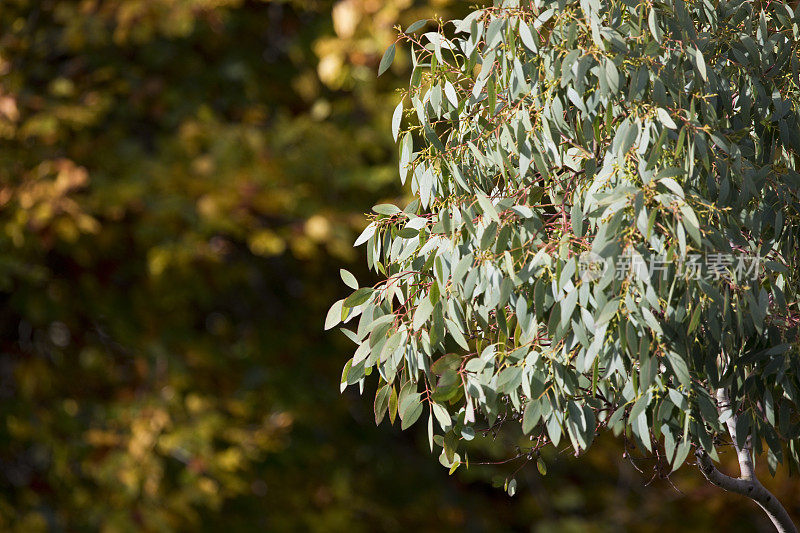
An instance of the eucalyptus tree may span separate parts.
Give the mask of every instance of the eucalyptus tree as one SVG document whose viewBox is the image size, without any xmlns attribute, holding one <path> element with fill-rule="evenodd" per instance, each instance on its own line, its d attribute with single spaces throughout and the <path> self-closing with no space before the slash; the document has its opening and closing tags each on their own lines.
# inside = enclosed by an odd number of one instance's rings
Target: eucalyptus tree
<svg viewBox="0 0 800 533">
<path fill-rule="evenodd" d="M 787 3 L 741 1 L 511 0 L 472 13 L 461 21 L 421 21 L 404 30 L 382 59 L 379 74 L 391 66 L 399 44 L 407 45 L 413 67 L 410 83 L 394 113 L 391 128 L 400 148 L 399 176 L 415 196 L 408 206 L 378 205 L 356 245 L 366 245 L 367 262 L 383 279 L 373 287 L 361 287 L 351 273 L 342 270 L 343 281 L 355 291 L 332 306 L 325 327 L 351 322 L 343 331 L 357 345 L 342 374 L 342 389 L 376 375 L 375 420 L 399 417 L 403 429 L 426 420 L 431 449 L 440 449 L 439 461 L 451 470 L 469 462 L 462 443 L 501 424 L 518 426 L 526 457 L 537 458 L 543 446 L 571 446 L 577 455 L 588 449 L 599 431 L 608 430 L 656 459 L 665 476 L 692 458 L 712 483 L 755 500 L 780 531 L 796 531 L 786 510 L 755 477 L 754 460 L 765 458 L 770 470 L 800 467 L 800 360 L 798 356 L 800 215 L 798 159 L 800 152 L 800 13 Z M 729 477 L 717 469 L 718 449 L 735 447 L 741 468 L 740 477 Z"/>
</svg>

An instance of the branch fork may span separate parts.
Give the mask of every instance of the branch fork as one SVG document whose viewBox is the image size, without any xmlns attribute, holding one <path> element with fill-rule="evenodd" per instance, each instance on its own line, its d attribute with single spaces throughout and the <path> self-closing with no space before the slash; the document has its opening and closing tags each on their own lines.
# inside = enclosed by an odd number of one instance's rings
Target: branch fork
<svg viewBox="0 0 800 533">
<path fill-rule="evenodd" d="M 740 470 L 740 478 L 735 478 L 724 474 L 717 469 L 712 460 L 705 450 L 698 447 L 695 454 L 699 468 L 708 481 L 730 492 L 736 493 L 749 498 L 756 502 L 766 513 L 779 533 L 797 533 L 798 531 L 784 507 L 774 495 L 762 485 L 756 476 L 752 455 L 752 445 L 749 435 L 743 447 L 738 445 L 735 438 L 736 432 L 737 417 L 734 413 L 726 422 L 727 427 L 737 453 Z M 727 392 L 721 388 L 717 393 L 717 398 L 720 409 L 730 404 Z"/>
</svg>

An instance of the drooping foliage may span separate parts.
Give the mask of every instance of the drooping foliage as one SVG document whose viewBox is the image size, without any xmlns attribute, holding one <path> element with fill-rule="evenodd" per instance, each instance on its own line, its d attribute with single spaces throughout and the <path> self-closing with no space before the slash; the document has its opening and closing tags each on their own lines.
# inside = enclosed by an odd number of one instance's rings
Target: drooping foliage
<svg viewBox="0 0 800 533">
<path fill-rule="evenodd" d="M 505 1 L 449 23 L 413 25 L 399 36 L 397 45 L 410 47 L 414 65 L 410 85 L 393 117 L 392 131 L 400 146 L 400 180 L 409 182 L 416 199 L 406 206 L 377 205 L 372 222 L 355 244 L 366 245 L 368 265 L 384 277 L 375 287 L 361 287 L 347 271 L 341 277 L 355 292 L 332 306 L 326 327 L 349 321 L 353 329 L 342 328 L 357 347 L 344 369 L 341 386 L 362 385 L 371 373 L 380 384 L 375 401 L 376 419 L 399 416 L 404 427 L 426 420 L 431 447 L 441 448 L 440 463 L 452 469 L 467 461 L 459 444 L 510 420 L 519 420 L 533 458 L 544 445 L 569 442 L 577 453 L 587 450 L 598 431 L 609 429 L 657 456 L 666 471 L 681 467 L 693 445 L 714 453 L 728 416 L 738 414 L 737 443 L 750 436 L 759 452 L 763 442 L 770 467 L 800 461 L 800 360 L 798 356 L 800 214 L 798 160 L 800 149 L 800 12 L 784 3 L 683 1 L 537 0 L 533 2 Z M 714 395 L 719 388 L 729 391 L 731 404 L 719 405 Z M 386 69 L 397 52 L 392 44 L 381 66 Z"/>
<path fill-rule="evenodd" d="M 386 113 L 394 104 L 396 79 L 372 75 L 399 19 L 409 22 L 433 12 L 425 2 L 206 0 L 11 0 L 0 3 L 0 531 L 31 533 L 50 531 L 362 531 L 391 530 L 400 514 L 404 526 L 446 526 L 469 515 L 456 506 L 447 518 L 433 519 L 436 497 L 448 498 L 447 478 L 418 491 L 419 476 L 432 479 L 432 474 L 414 467 L 415 478 L 364 467 L 374 449 L 401 451 L 412 442 L 360 429 L 344 399 L 329 387 L 297 387 L 337 376 L 337 339 L 308 333 L 309 323 L 320 324 L 331 299 L 342 290 L 322 272 L 357 255 L 350 245 L 364 225 L 361 205 L 376 196 L 392 196 L 392 145 Z M 390 479 L 407 498 L 400 500 L 377 491 Z"/>
</svg>

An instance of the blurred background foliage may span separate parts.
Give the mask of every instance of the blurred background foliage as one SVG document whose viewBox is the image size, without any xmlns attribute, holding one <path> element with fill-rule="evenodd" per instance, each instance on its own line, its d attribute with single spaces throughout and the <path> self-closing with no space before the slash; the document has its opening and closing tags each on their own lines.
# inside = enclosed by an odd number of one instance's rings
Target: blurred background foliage
<svg viewBox="0 0 800 533">
<path fill-rule="evenodd" d="M 342 335 L 321 332 L 327 306 L 347 291 L 334 273 L 343 265 L 364 280 L 363 259 L 351 244 L 366 222 L 362 214 L 378 201 L 401 201 L 389 121 L 408 70 L 408 57 L 399 57 L 390 73 L 376 80 L 376 65 L 396 30 L 420 18 L 465 15 L 471 4 L 454 0 L 61 0 L 3 0 L 0 10 L 0 468 L 0 530 L 7 531 L 356 531 L 656 531 L 668 529 L 749 531 L 766 526 L 754 508 L 707 485 L 694 470 L 683 472 L 671 483 L 636 471 L 609 439 L 583 458 L 549 457 L 547 477 L 526 466 L 516 498 L 492 487 L 520 464 L 473 468 L 449 477 L 427 450 L 424 436 L 373 423 L 369 398 L 337 393 L 341 367 L 349 353 Z M 477 443 L 473 456 L 500 461 L 510 453 L 502 441 Z M 782 496 L 796 499 L 797 481 L 779 478 L 769 484 Z"/>
</svg>

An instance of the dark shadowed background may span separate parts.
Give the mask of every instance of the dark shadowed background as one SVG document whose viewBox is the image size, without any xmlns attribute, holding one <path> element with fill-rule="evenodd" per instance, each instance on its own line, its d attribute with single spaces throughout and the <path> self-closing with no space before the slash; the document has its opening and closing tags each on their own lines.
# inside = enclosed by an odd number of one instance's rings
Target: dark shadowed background
<svg viewBox="0 0 800 533">
<path fill-rule="evenodd" d="M 242 0 L 2 0 L 0 22 L 0 530 L 9 531 L 413 531 L 770 531 L 755 506 L 710 486 L 690 465 L 669 480 L 655 478 L 644 460 L 638 473 L 612 438 L 604 438 L 582 459 L 566 453 L 546 457 L 547 476 L 525 466 L 515 498 L 492 486 L 520 464 L 463 468 L 451 477 L 428 450 L 424 432 L 374 424 L 371 408 L 374 391 L 338 393 L 341 368 L 351 351 L 343 334 L 321 331 L 328 305 L 348 293 L 337 273 L 341 266 L 368 280 L 361 251 L 351 247 L 372 204 L 402 200 L 389 121 L 410 62 L 401 51 L 392 71 L 376 80 L 376 66 L 395 33 L 393 27 L 436 15 L 447 19 L 469 12 L 469 2 L 441 0 L 246 1 Z M 797 480 L 780 477 L 767 482 L 790 507 L 798 508 Z M 500 461 L 511 453 L 502 442 L 478 442 L 473 457 Z"/>
</svg>

